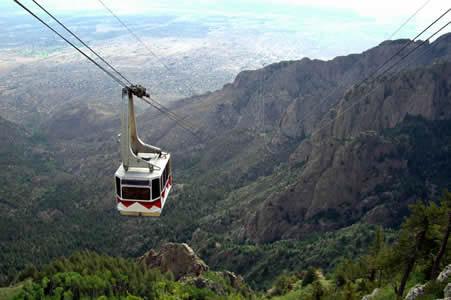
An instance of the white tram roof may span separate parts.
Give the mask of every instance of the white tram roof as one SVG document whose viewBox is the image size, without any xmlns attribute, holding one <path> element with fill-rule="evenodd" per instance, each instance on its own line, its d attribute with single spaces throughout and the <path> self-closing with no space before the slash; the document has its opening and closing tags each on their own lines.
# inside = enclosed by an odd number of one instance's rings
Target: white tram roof
<svg viewBox="0 0 451 300">
<path fill-rule="evenodd" d="M 161 177 L 166 166 L 170 158 L 170 153 L 164 153 L 159 157 L 155 154 L 148 155 L 150 154 L 146 153 L 145 152 L 143 156 L 141 153 L 137 156 L 146 158 L 150 157 L 149 163 L 150 163 L 154 166 L 152 172 L 149 171 L 149 168 L 143 168 L 129 167 L 127 172 L 124 168 L 122 163 L 119 168 L 118 168 L 115 175 L 122 178 L 125 177 L 129 178 L 144 179 L 144 178 L 149 179 L 157 178 Z"/>
</svg>

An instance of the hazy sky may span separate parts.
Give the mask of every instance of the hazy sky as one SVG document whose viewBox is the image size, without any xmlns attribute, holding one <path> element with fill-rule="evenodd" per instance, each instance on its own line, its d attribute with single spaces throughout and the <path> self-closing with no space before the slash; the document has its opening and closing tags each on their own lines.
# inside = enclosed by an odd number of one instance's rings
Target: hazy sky
<svg viewBox="0 0 451 300">
<path fill-rule="evenodd" d="M 174 0 L 102 0 L 118 14 L 130 14 L 145 13 L 164 14 L 183 13 L 237 15 L 278 15 L 290 17 L 294 17 L 306 10 L 312 10 L 323 14 L 326 22 L 328 17 L 345 16 L 353 16 L 358 19 L 363 18 L 376 24 L 388 24 L 399 25 L 420 7 L 427 2 L 425 8 L 410 22 L 414 27 L 423 26 L 451 6 L 449 1 L 445 0 L 336 0 L 231 0 L 224 1 L 196 0 L 187 1 Z M 105 13 L 104 9 L 97 0 L 38 0 L 41 4 L 55 12 L 76 14 L 81 13 L 88 14 Z M 2 11 L 10 15 L 24 12 L 11 0 L 0 0 Z M 20 0 L 25 4 L 34 7 L 31 0 Z"/>
<path fill-rule="evenodd" d="M 255 9 L 259 10 L 260 7 L 273 8 L 278 8 L 302 9 L 302 7 L 313 7 L 331 9 L 342 9 L 352 11 L 361 16 L 384 19 L 401 16 L 408 16 L 417 8 L 428 1 L 427 8 L 422 15 L 430 15 L 434 10 L 448 8 L 449 4 L 444 0 L 380 0 L 376 1 L 372 0 L 265 0 L 232 0 L 222 1 L 200 0 L 183 1 L 165 0 L 130 0 L 124 1 L 120 0 L 102 0 L 108 5 L 115 10 L 130 13 L 134 13 L 151 10 L 176 10 L 174 9 L 187 10 L 191 9 L 196 10 L 201 9 L 215 11 L 222 13 L 224 8 L 231 12 L 251 12 Z M 73 1 L 61 0 L 40 0 L 39 2 L 48 7 L 54 9 L 70 11 L 92 11 L 101 9 L 99 2 L 95 0 L 77 0 Z M 1 7 L 15 7 L 14 0 L 1 0 Z M 32 2 L 29 0 L 21 0 L 24 4 Z"/>
<path fill-rule="evenodd" d="M 175 15 L 189 18 L 215 15 L 265 18 L 265 22 L 276 29 L 289 30 L 302 34 L 306 37 L 314 35 L 321 39 L 322 44 L 334 43 L 338 40 L 355 45 L 350 51 L 362 51 L 377 44 L 386 39 L 411 38 L 451 7 L 449 0 L 303 0 L 230 0 L 225 1 L 195 0 L 188 1 L 176 0 L 102 0 L 116 13 L 122 15 L 146 14 L 159 15 Z M 37 0 L 45 7 L 57 15 L 109 15 L 97 0 Z M 4 15 L 13 16 L 19 14 L 27 14 L 12 0 L 0 0 L 0 16 Z M 451 20 L 451 12 L 427 33 L 423 35 L 422 39 L 426 38 L 433 32 Z M 391 36 L 408 18 L 422 6 L 424 7 L 408 24 Z M 31 0 L 19 0 L 32 9 L 38 10 Z M 450 25 L 441 34 L 451 31 Z M 337 51 L 336 55 L 348 54 Z M 330 57 L 327 53 L 323 57 Z"/>
</svg>

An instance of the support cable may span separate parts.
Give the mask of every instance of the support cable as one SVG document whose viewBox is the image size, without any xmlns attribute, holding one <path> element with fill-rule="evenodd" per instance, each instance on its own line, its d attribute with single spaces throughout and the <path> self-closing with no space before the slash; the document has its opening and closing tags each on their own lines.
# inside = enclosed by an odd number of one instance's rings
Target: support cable
<svg viewBox="0 0 451 300">
<path fill-rule="evenodd" d="M 435 24 L 447 14 L 450 12 L 451 8 L 446 10 L 443 14 L 436 19 L 429 25 L 412 39 L 408 42 L 399 50 L 374 71 L 369 75 L 368 75 L 355 86 L 355 88 L 360 87 L 362 84 L 375 75 L 385 66 L 392 60 L 397 56 L 410 45 L 415 42 L 413 41 L 418 38 L 422 35 Z M 311 108 L 312 110 L 316 108 L 329 98 L 337 91 L 339 87 L 343 87 L 345 85 L 341 85 L 335 89 L 326 95 L 328 96 L 323 98 L 318 102 Z M 429 1 L 428 1 L 418 10 L 411 16 L 413 16 L 418 13 L 418 11 L 422 9 Z M 307 120 L 310 115 L 305 116 L 307 117 L 302 118 L 299 122 L 303 122 L 303 121 Z M 404 22 L 403 26 L 408 23 Z M 385 70 L 382 74 L 386 74 Z M 413 17 L 411 17 L 407 20 L 409 20 Z M 392 67 L 388 68 L 392 70 Z M 375 78 L 378 78 L 379 74 L 378 76 Z M 396 30 L 399 31 L 399 29 Z"/>
<path fill-rule="evenodd" d="M 395 36 L 404 26 L 420 12 L 431 0 L 426 0 L 423 5 L 416 10 L 412 15 L 395 30 L 387 39 L 388 40 L 389 40 Z"/>
<path fill-rule="evenodd" d="M 378 72 L 393 59 L 397 56 L 405 49 L 410 45 L 419 37 L 442 18 L 447 14 L 448 14 L 451 9 L 451 8 L 450 8 L 423 30 L 412 39 L 408 42 L 393 55 L 388 59 L 371 74 L 361 81 L 356 87 L 357 88 L 371 77 L 375 75 Z"/>
<path fill-rule="evenodd" d="M 102 0 L 98 0 L 98 1 L 106 10 L 110 12 L 113 17 L 135 38 L 148 52 L 152 55 L 171 73 L 173 73 L 172 71 L 167 65 L 160 61 L 159 57 L 140 39 L 138 35 L 133 32 L 127 24 L 120 19 L 118 15 L 113 12 Z M 166 111 L 166 114 L 172 114 L 176 116 L 178 119 L 179 117 L 168 108 L 163 106 L 162 104 L 157 102 L 156 100 L 149 97 L 152 101 L 158 103 L 161 107 L 162 109 Z M 183 122 L 187 123 L 187 126 L 190 127 L 194 130 L 195 126 L 182 119 L 184 121 Z"/>
<path fill-rule="evenodd" d="M 150 99 L 147 99 L 143 97 L 141 99 L 159 111 L 164 114 L 170 119 L 174 121 L 175 123 L 195 136 L 197 136 L 197 134 L 194 128 L 190 126 L 185 124 L 183 119 L 180 119 L 175 117 L 171 114 L 169 114 L 167 110 L 158 105 L 159 103 L 154 101 L 151 97 L 146 97 Z"/>
<path fill-rule="evenodd" d="M 14 0 L 15 2 L 30 14 L 43 24 L 53 32 L 56 34 L 75 49 L 90 61 L 93 63 L 112 78 L 112 79 L 118 83 L 123 87 L 127 87 L 127 85 L 119 79 L 116 77 L 86 54 L 71 42 L 54 29 L 44 21 L 35 14 L 32 12 L 20 2 L 18 0 Z"/>
<path fill-rule="evenodd" d="M 142 41 L 137 34 L 135 34 L 127 24 L 120 19 L 118 15 L 113 12 L 102 0 L 98 0 L 98 1 L 106 10 L 110 12 L 113 17 L 134 37 L 151 55 L 155 57 L 160 64 L 170 73 L 174 74 L 173 70 L 166 65 L 156 54 L 156 53 L 151 50 L 147 45 L 147 44 Z M 188 85 L 187 87 L 194 96 L 196 94 L 192 88 Z"/>
<path fill-rule="evenodd" d="M 36 5 L 54 20 L 68 32 L 87 48 L 103 62 L 109 67 L 117 73 L 123 79 L 130 85 L 132 85 L 132 83 L 110 64 L 98 54 L 89 46 L 83 41 L 74 33 L 68 28 L 49 12 L 43 7 L 35 0 L 32 0 Z"/>
<path fill-rule="evenodd" d="M 115 81 L 120 85 L 125 88 L 130 88 L 123 81 L 119 79 L 89 56 L 66 38 L 61 34 L 31 11 L 24 5 L 18 0 L 14 0 L 15 2 L 31 15 L 39 21 L 49 29 L 70 45 L 91 62 L 94 64 L 108 75 Z M 192 134 L 197 136 L 195 132 L 195 126 L 184 120 L 177 115 L 168 108 L 149 96 L 148 95 L 149 100 L 139 97 L 175 122 L 178 125 Z M 121 76 L 126 82 L 130 83 L 130 86 L 133 86 L 129 80 L 108 63 L 104 59 L 88 46 L 79 38 L 65 26 L 53 16 L 34 0 L 32 1 L 37 5 L 50 16 L 59 24 L 70 33 L 75 37 L 113 70 Z"/>
<path fill-rule="evenodd" d="M 347 112 L 352 108 L 363 101 L 365 99 L 376 89 L 377 85 L 374 85 L 364 96 L 355 102 L 351 104 L 340 113 L 336 115 L 333 119 L 326 121 L 326 124 L 325 124 L 316 130 L 310 135 L 310 139 L 323 129 L 334 122 L 336 120 Z M 390 68 L 383 72 L 383 73 L 373 80 L 373 83 L 388 72 L 391 69 L 396 65 L 409 56 L 414 52 L 420 47 L 422 46 L 435 36 L 437 34 L 451 24 L 451 22 L 449 22 L 435 32 L 419 45 L 413 49 L 394 64 Z M 394 73 L 391 77 L 390 75 L 390 79 L 393 78 L 403 70 L 401 70 L 396 73 Z"/>
</svg>

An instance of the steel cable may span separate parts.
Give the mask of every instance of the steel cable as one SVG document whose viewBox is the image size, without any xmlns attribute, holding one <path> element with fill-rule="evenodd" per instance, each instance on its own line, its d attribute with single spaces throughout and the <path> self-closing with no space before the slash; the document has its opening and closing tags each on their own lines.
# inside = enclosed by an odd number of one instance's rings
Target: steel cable
<svg viewBox="0 0 451 300">
<path fill-rule="evenodd" d="M 49 25 L 30 10 L 18 0 L 13 0 L 25 10 L 49 29 L 56 34 L 80 53 L 91 62 L 94 64 L 107 74 L 120 85 L 125 88 L 129 88 L 123 81 L 119 79 L 94 60 L 89 56 L 52 27 Z M 195 126 L 184 120 L 177 115 L 168 108 L 149 96 L 149 100 L 142 98 L 145 102 L 149 104 L 164 114 L 172 120 L 179 126 L 188 131 L 193 135 L 197 136 Z M 50 13 L 47 10 L 34 0 L 32 1 L 38 6 L 67 31 L 85 46 L 100 59 L 109 67 L 119 75 L 132 86 L 131 82 L 111 65 L 107 62 L 98 54 L 71 31 L 55 17 Z"/>
<path fill-rule="evenodd" d="M 382 69 L 386 64 L 402 52 L 406 48 L 414 42 L 414 40 L 421 36 L 423 33 L 437 22 L 451 10 L 449 9 L 429 25 L 429 26 L 408 42 L 398 51 L 388 59 L 380 66 L 376 70 L 372 72 L 356 85 L 359 86 Z M 312 110 L 316 108 L 323 103 L 333 95 L 341 88 L 345 87 L 345 84 L 341 84 L 335 88 L 319 101 L 315 103 L 311 109 Z M 393 37 L 397 32 L 401 29 L 420 11 L 431 1 L 428 0 L 413 14 L 396 30 L 391 34 L 389 38 Z M 307 116 L 299 120 L 299 122 L 303 122 L 307 120 L 310 115 Z M 356 84 L 357 81 L 355 81 L 352 85 Z"/>
<path fill-rule="evenodd" d="M 118 15 L 113 12 L 102 0 L 98 0 L 98 1 L 105 9 L 109 11 L 114 18 L 135 38 L 151 55 L 155 57 L 160 64 L 170 73 L 174 75 L 174 71 L 170 68 L 162 61 L 160 59 L 156 54 L 156 53 L 151 50 L 147 45 L 147 44 L 142 41 L 137 34 L 134 33 L 127 24 L 120 19 Z M 185 86 L 191 91 L 192 95 L 196 94 L 190 86 Z"/>
<path fill-rule="evenodd" d="M 356 105 L 360 103 L 365 99 L 376 89 L 377 85 L 374 85 L 364 96 L 355 102 L 351 104 L 333 118 L 325 122 L 327 123 L 325 124 L 313 132 L 309 137 L 310 139 L 323 129 L 334 122 L 337 118 L 343 115 Z M 437 34 L 447 27 L 451 22 L 449 22 L 435 32 L 424 41 L 405 55 L 388 69 L 385 71 L 372 81 L 373 83 L 379 79 L 395 66 L 409 56 L 414 52 L 420 47 L 422 46 Z M 401 69 L 398 73 L 394 73 L 390 78 L 391 79 L 403 71 Z"/>
<path fill-rule="evenodd" d="M 123 87 L 127 87 L 127 85 L 119 79 L 112 74 L 107 70 L 95 61 L 81 50 L 71 42 L 58 32 L 44 21 L 31 11 L 20 2 L 17 0 L 13 0 L 30 14 L 34 17 L 53 32 L 56 34 L 75 49 L 98 67 L 107 74 L 114 80 L 118 83 Z"/>
</svg>

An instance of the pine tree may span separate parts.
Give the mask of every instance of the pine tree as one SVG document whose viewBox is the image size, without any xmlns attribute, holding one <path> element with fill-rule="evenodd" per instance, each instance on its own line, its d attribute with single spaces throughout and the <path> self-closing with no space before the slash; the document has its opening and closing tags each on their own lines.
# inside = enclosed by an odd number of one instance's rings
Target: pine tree
<svg viewBox="0 0 451 300">
<path fill-rule="evenodd" d="M 306 286 L 309 284 L 313 283 L 317 278 L 316 270 L 311 265 L 308 269 L 306 274 L 302 282 L 302 286 Z"/>
<path fill-rule="evenodd" d="M 322 285 L 319 280 L 317 280 L 313 282 L 312 287 L 312 298 L 315 300 L 320 300 L 324 298 L 325 295 L 326 297 L 326 291 Z"/>
<path fill-rule="evenodd" d="M 441 198 L 439 198 L 440 203 L 441 207 L 441 212 L 438 217 L 441 217 L 441 222 L 444 228 L 444 233 L 440 249 L 436 256 L 432 270 L 430 278 L 432 280 L 436 279 L 440 265 L 441 260 L 445 252 L 449 237 L 451 229 L 451 194 L 448 190 L 444 190 Z"/>
<path fill-rule="evenodd" d="M 376 279 L 377 272 L 379 271 L 380 267 L 379 261 L 378 259 L 380 254 L 382 250 L 386 247 L 384 239 L 384 235 L 383 231 L 381 227 L 378 227 L 376 231 L 374 239 L 372 244 L 369 250 L 369 256 L 367 257 L 369 272 L 369 280 L 371 281 L 375 281 Z"/>
<path fill-rule="evenodd" d="M 402 231 L 400 237 L 399 242 L 394 249 L 395 253 L 399 254 L 399 260 L 404 266 L 404 270 L 399 287 L 395 291 L 398 297 L 402 297 L 409 275 L 412 270 L 417 259 L 420 256 L 426 236 L 428 230 L 430 225 L 429 219 L 426 214 L 426 207 L 420 199 L 416 205 L 410 205 L 409 208 L 412 212 L 411 216 L 402 224 Z"/>
<path fill-rule="evenodd" d="M 343 289 L 343 291 L 341 297 L 342 300 L 355 300 L 360 299 L 360 294 L 355 286 L 351 281 L 347 281 Z"/>
</svg>

